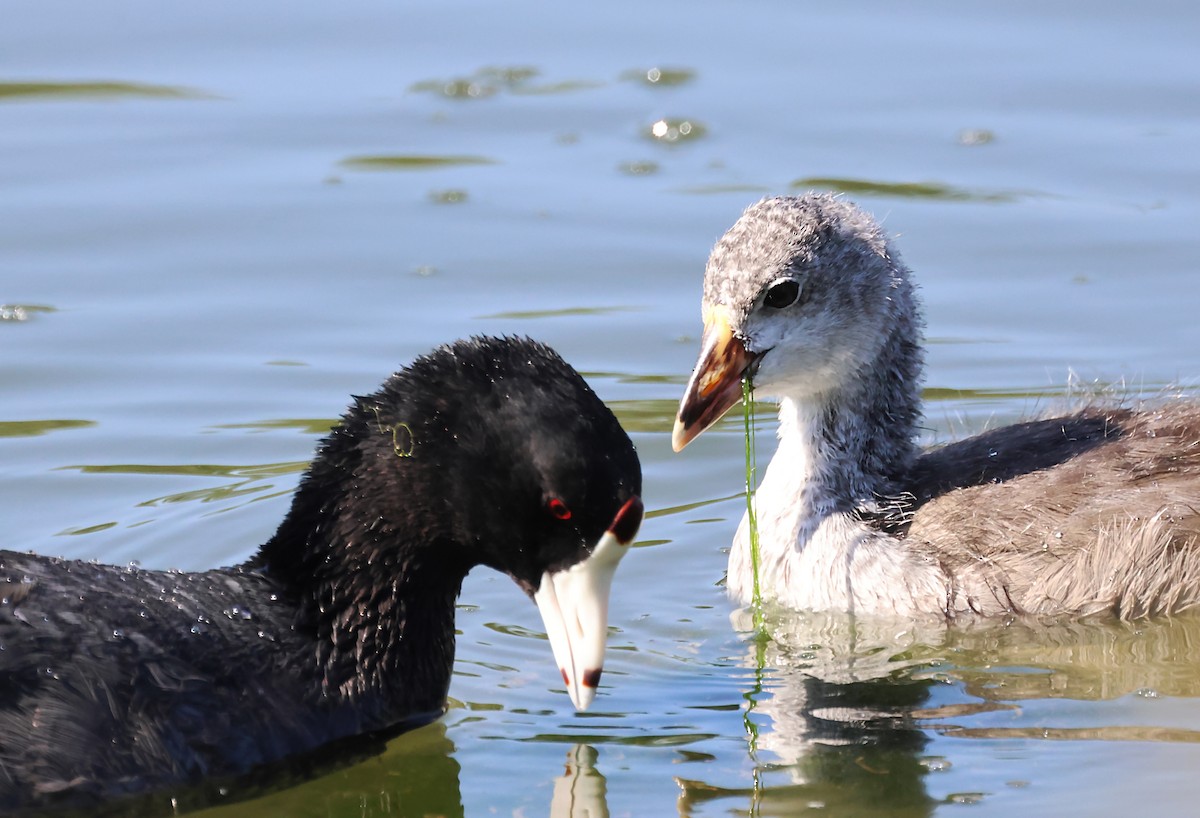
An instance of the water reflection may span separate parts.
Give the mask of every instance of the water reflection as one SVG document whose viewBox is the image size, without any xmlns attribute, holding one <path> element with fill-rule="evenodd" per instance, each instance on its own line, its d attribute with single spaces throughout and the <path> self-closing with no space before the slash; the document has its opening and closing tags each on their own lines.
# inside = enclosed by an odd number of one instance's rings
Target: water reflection
<svg viewBox="0 0 1200 818">
<path fill-rule="evenodd" d="M 748 610 L 734 613 L 733 625 L 747 637 L 742 663 L 751 676 L 745 711 L 747 753 L 753 774 L 735 786 L 698 780 L 680 780 L 679 815 L 710 813 L 709 803 L 731 799 L 754 815 L 790 815 L 819 807 L 826 815 L 929 815 L 939 803 L 979 801 L 984 793 L 958 792 L 935 799 L 928 791 L 926 777 L 951 767 L 950 759 L 929 753 L 929 743 L 939 736 L 958 739 L 1200 742 L 1200 724 L 1178 724 L 1176 709 L 1136 706 L 1139 700 L 1200 697 L 1200 616 L 1141 623 L 1027 620 L 948 627 L 940 623 L 857 619 L 847 616 L 770 612 L 767 623 L 772 639 L 754 642 L 749 635 L 753 624 Z M 1123 708 L 1091 705 L 1124 697 L 1132 704 Z M 1071 699 L 1073 707 L 1042 705 Z"/>
<path fill-rule="evenodd" d="M 622 313 L 641 312 L 642 308 L 630 305 L 592 305 L 588 306 L 577 306 L 553 309 L 505 311 L 474 316 L 475 320 L 504 319 L 513 319 L 524 320 L 548 318 L 576 317 L 585 316 L 601 316 L 616 313 Z"/>
<path fill-rule="evenodd" d="M 621 73 L 621 80 L 636 82 L 652 88 L 668 88 L 688 84 L 694 80 L 697 72 L 690 68 L 674 68 L 659 66 L 642 69 L 632 69 Z"/>
<path fill-rule="evenodd" d="M 11 322 L 27 322 L 37 315 L 56 312 L 56 308 L 44 305 L 24 304 L 0 304 L 0 321 Z"/>
<path fill-rule="evenodd" d="M 645 160 L 631 160 L 619 164 L 617 168 L 619 172 L 626 175 L 635 177 L 652 175 L 659 172 L 660 167 L 657 162 Z"/>
<path fill-rule="evenodd" d="M 943 644 L 946 666 L 939 671 L 961 682 L 968 694 L 986 701 L 1018 701 L 1042 698 L 1065 698 L 1085 700 L 1109 700 L 1129 695 L 1185 697 L 1200 697 L 1200 616 L 1192 614 L 1168 620 L 1124 622 L 1082 621 L 1051 623 L 1015 622 L 1003 627 L 950 630 Z"/>
<path fill-rule="evenodd" d="M 226 806 L 210 808 L 195 814 L 209 818 L 240 818 L 244 816 L 291 816 L 295 818 L 310 816 L 354 816 L 360 818 L 382 816 L 419 818 L 432 815 L 454 818 L 464 816 L 460 784 L 460 767 L 454 756 L 455 746 L 447 736 L 444 722 L 438 721 L 395 738 L 381 751 L 367 757 L 360 755 L 357 763 L 279 791 Z M 224 794 L 229 799 L 246 798 L 244 785 L 229 787 Z M 287 781 L 276 781 L 274 786 L 287 786 Z"/>
<path fill-rule="evenodd" d="M 297 784 L 306 771 L 295 771 L 291 782 L 281 775 L 272 781 L 272 787 L 295 786 L 248 798 L 253 782 L 242 782 L 189 799 L 176 799 L 174 806 L 181 810 L 205 807 L 195 814 L 207 818 L 239 818 L 243 816 L 284 815 L 296 818 L 335 816 L 421 818 L 428 816 L 455 818 L 465 815 L 460 782 L 461 769 L 444 721 L 439 721 L 404 734 L 388 742 L 386 749 L 368 757 L 360 753 L 358 762 Z M 606 777 L 597 770 L 599 751 L 589 744 L 575 744 L 567 751 L 565 767 L 554 777 L 548 812 L 549 818 L 605 818 L 608 814 Z M 219 800 L 237 801 L 217 807 L 212 803 Z"/>
<path fill-rule="evenodd" d="M 551 82 L 537 82 L 540 72 L 537 68 L 526 66 L 484 67 L 467 76 L 419 81 L 409 87 L 410 92 L 432 94 L 454 100 L 468 100 L 485 99 L 501 93 L 517 95 L 544 95 L 568 93 L 602 87 L 603 83 L 587 80 L 567 80 Z"/>
<path fill-rule="evenodd" d="M 98 81 L 58 82 L 46 82 L 0 81 L 0 100 L 51 100 L 89 98 L 108 99 L 132 98 L 185 99 L 216 99 L 213 95 L 193 89 L 183 87 L 130 82 Z"/>
<path fill-rule="evenodd" d="M 495 164 L 496 160 L 483 156 L 463 155 L 380 154 L 382 155 L 360 155 L 348 156 L 339 162 L 340 166 L 351 169 L 365 171 L 404 171 L 437 169 L 448 167 Z"/>
<path fill-rule="evenodd" d="M 235 478 L 217 485 L 153 497 L 138 503 L 139 508 L 156 507 L 160 505 L 197 502 L 222 504 L 223 508 L 233 501 L 262 500 L 290 494 L 292 488 L 291 484 L 281 489 L 275 489 L 274 479 L 299 473 L 308 466 L 308 461 L 287 461 L 257 465 L 241 466 L 214 464 L 102 464 L 61 466 L 58 470 L 74 470 L 84 474 L 101 474 Z"/>
<path fill-rule="evenodd" d="M 595 768 L 599 753 L 595 748 L 586 744 L 576 744 L 568 751 L 565 772 L 555 780 L 550 807 L 550 818 L 606 818 L 609 814 L 607 803 L 607 785 L 605 777 Z"/>
<path fill-rule="evenodd" d="M 708 129 L 703 123 L 687 118 L 663 117 L 650 124 L 644 131 L 644 135 L 655 143 L 671 145 L 688 143 L 702 138 L 707 135 Z"/>
<path fill-rule="evenodd" d="M 1010 191 L 986 191 L 970 190 L 936 182 L 887 182 L 872 180 L 835 177 L 810 177 L 794 180 L 789 187 L 795 190 L 830 190 L 853 195 L 884 197 L 897 197 L 946 201 L 1002 203 L 1034 195 L 1030 193 L 1021 193 Z"/>
<path fill-rule="evenodd" d="M 693 807 L 713 799 L 734 796 L 748 801 L 753 815 L 787 815 L 818 808 L 827 814 L 865 815 L 885 811 L 889 815 L 929 815 L 935 805 L 924 786 L 926 746 L 930 740 L 917 715 L 926 704 L 937 681 L 910 673 L 927 666 L 912 650 L 928 637 L 905 622 L 859 623 L 848 617 L 777 613 L 770 622 L 773 640 L 750 642 L 745 660 L 759 681 L 747 697 L 746 719 L 748 750 L 756 768 L 752 786 L 739 792 L 687 785 L 679 800 L 680 815 L 692 815 Z M 748 611 L 737 611 L 732 624 L 746 634 L 754 626 Z"/>
<path fill-rule="evenodd" d="M 0 421 L 0 437 L 30 437 L 44 435 L 54 431 L 80 429 L 93 427 L 97 425 L 95 421 L 79 419 L 49 419 L 45 420 L 15 421 Z"/>
</svg>

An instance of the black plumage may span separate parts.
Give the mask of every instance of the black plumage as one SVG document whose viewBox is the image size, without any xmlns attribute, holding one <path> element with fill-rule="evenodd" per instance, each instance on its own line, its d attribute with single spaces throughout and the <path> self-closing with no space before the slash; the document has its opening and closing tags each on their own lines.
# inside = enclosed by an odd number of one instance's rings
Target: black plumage
<svg viewBox="0 0 1200 818">
<path fill-rule="evenodd" d="M 640 518 L 640 468 L 633 446 L 613 416 L 575 371 L 546 346 L 522 339 L 479 339 L 444 346 L 391 377 L 379 391 L 356 401 L 320 446 L 277 533 L 243 565 L 196 573 L 154 571 L 0 551 L 0 811 L 85 806 L 128 795 L 185 788 L 211 778 L 235 777 L 349 736 L 395 731 L 436 718 L 444 709 L 454 654 L 454 601 L 468 570 L 480 563 L 509 574 L 531 596 L 548 573 L 579 564 L 608 529 L 620 528 L 622 543 L 631 539 Z"/>
</svg>

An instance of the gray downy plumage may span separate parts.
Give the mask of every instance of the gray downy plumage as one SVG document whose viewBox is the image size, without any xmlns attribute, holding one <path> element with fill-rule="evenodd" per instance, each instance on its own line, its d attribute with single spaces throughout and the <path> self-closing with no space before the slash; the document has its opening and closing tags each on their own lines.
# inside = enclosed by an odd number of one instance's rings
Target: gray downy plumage
<svg viewBox="0 0 1200 818">
<path fill-rule="evenodd" d="M 898 615 L 1113 614 L 1125 618 L 1180 611 L 1200 603 L 1200 406 L 1184 400 L 1165 400 L 1135 409 L 1096 402 L 1065 415 L 1012 425 L 922 453 L 916 445 L 922 363 L 920 308 L 910 272 L 877 222 L 849 201 L 827 194 L 767 199 L 751 206 L 716 245 L 707 264 L 703 295 L 705 333 L 701 355 L 680 407 L 673 441 L 678 451 L 738 400 L 742 375 L 751 373 L 756 395 L 780 399 L 779 445 L 755 498 L 761 545 L 760 579 L 765 597 L 794 608 Z M 749 602 L 752 582 L 746 519 L 742 519 L 730 555 L 728 584 L 731 595 Z"/>
</svg>

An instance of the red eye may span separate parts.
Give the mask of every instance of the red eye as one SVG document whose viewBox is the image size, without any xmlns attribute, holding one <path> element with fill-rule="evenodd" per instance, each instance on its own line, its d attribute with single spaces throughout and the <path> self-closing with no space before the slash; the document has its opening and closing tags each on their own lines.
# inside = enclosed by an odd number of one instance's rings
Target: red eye
<svg viewBox="0 0 1200 818">
<path fill-rule="evenodd" d="M 563 520 L 571 519 L 572 513 L 568 506 L 560 499 L 555 497 L 548 500 L 547 507 L 551 514 L 558 519 Z"/>
</svg>

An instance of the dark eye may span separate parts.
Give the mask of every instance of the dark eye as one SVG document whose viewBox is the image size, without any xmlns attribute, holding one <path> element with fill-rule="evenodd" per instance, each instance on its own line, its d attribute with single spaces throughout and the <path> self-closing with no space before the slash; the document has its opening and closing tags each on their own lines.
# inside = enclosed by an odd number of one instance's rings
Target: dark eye
<svg viewBox="0 0 1200 818">
<path fill-rule="evenodd" d="M 547 502 L 547 508 L 551 515 L 560 520 L 566 520 L 570 519 L 572 515 L 571 511 L 564 501 L 556 497 L 552 497 Z"/>
<path fill-rule="evenodd" d="M 783 279 L 771 285 L 767 291 L 763 302 L 765 307 L 773 309 L 782 309 L 793 304 L 798 300 L 800 293 L 800 283 L 792 279 Z"/>
</svg>

